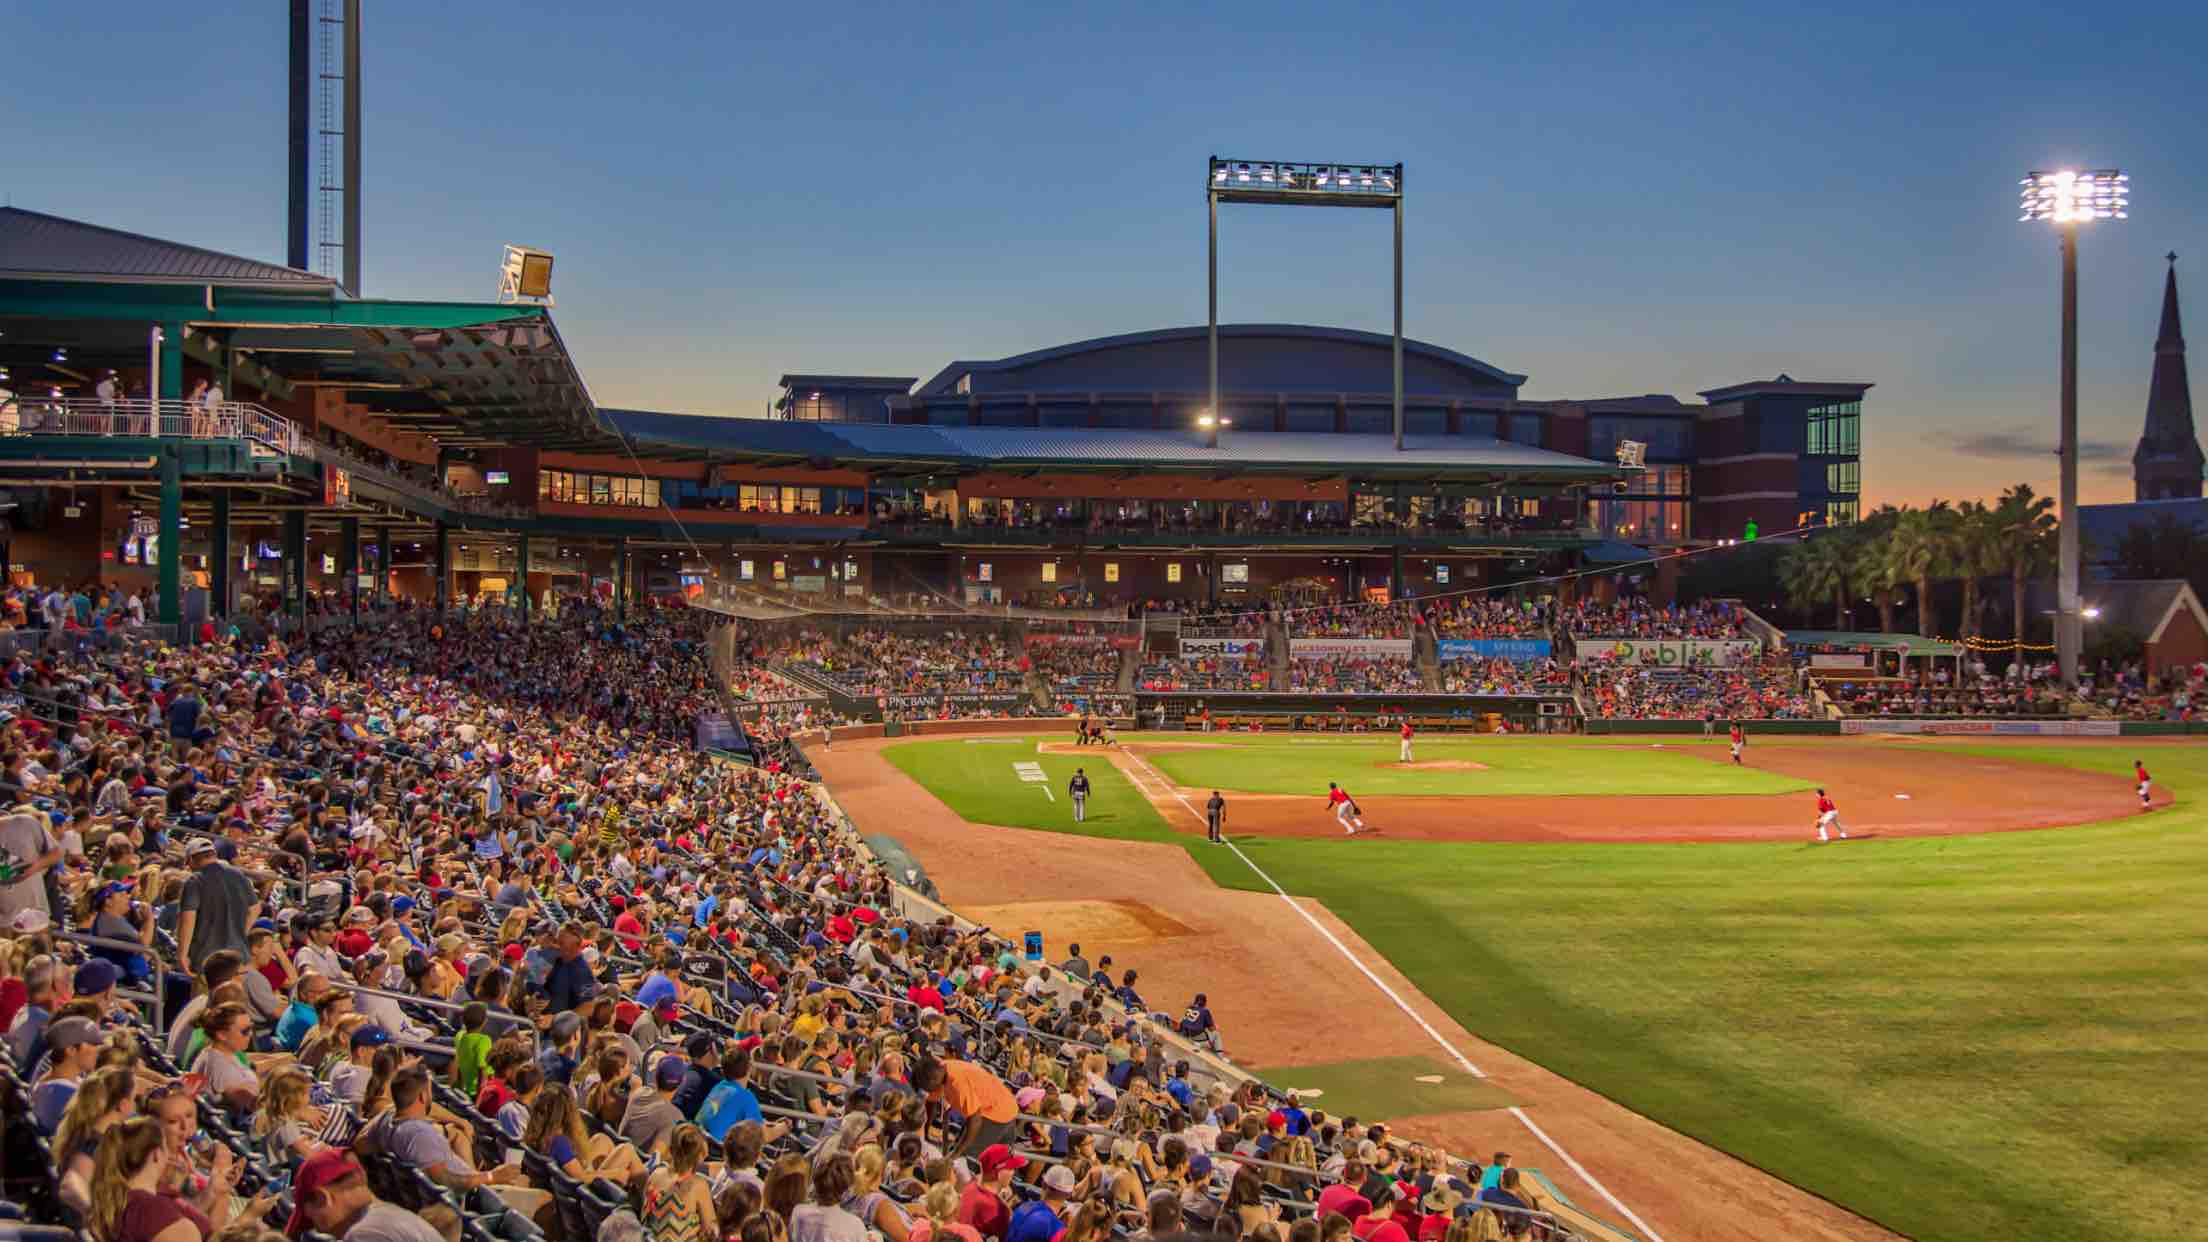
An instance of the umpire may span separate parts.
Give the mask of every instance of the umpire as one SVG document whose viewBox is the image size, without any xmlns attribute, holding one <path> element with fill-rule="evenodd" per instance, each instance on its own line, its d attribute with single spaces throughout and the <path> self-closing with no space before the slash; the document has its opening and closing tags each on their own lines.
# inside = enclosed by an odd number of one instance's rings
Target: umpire
<svg viewBox="0 0 2208 1242">
<path fill-rule="evenodd" d="M 1085 820 L 1085 805 L 1090 789 L 1090 784 L 1083 769 L 1077 768 L 1068 785 L 1069 798 L 1072 803 L 1076 824 Z"/>
<path fill-rule="evenodd" d="M 1226 803 L 1221 794 L 1215 789 L 1205 805 L 1208 837 L 1209 842 L 1215 844 L 1223 843 L 1223 831 Z"/>
</svg>

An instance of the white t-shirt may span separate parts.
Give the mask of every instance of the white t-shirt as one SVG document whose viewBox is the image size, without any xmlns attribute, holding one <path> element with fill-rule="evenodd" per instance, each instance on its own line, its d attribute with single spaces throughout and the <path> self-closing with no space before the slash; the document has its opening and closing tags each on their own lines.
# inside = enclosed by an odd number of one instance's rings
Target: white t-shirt
<svg viewBox="0 0 2208 1242">
<path fill-rule="evenodd" d="M 237 1057 L 209 1048 L 195 1061 L 195 1068 L 204 1074 L 209 1094 L 220 1097 L 242 1088 L 257 1095 L 259 1087 L 258 1075 Z"/>
</svg>

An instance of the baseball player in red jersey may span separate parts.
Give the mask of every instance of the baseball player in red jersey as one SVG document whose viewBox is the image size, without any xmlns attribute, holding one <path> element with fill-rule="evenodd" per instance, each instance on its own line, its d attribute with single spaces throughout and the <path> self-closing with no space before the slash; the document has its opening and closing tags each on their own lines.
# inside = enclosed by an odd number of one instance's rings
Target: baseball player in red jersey
<svg viewBox="0 0 2208 1242">
<path fill-rule="evenodd" d="M 2137 792 L 2143 809 L 2151 809 L 2151 778 L 2142 761 L 2135 759 L 2134 763 Z"/>
<path fill-rule="evenodd" d="M 1327 799 L 1338 823 L 1344 825 L 1347 835 L 1353 835 L 1364 826 L 1358 807 L 1348 794 L 1335 783 L 1330 782 Z"/>
<path fill-rule="evenodd" d="M 1742 757 L 1745 744 L 1745 732 L 1740 722 L 1736 720 L 1731 725 L 1729 734 L 1731 759 L 1736 765 L 1742 764 Z"/>
<path fill-rule="evenodd" d="M 1413 762 L 1413 740 L 1414 732 L 1407 717 L 1400 724 L 1399 761 L 1407 764 Z"/>
<path fill-rule="evenodd" d="M 1840 824 L 1836 805 L 1823 788 L 1818 788 L 1817 793 L 1817 819 L 1818 839 L 1822 842 L 1829 841 L 1828 829 L 1836 830 L 1842 840 L 1848 839 L 1848 835 Z"/>
</svg>

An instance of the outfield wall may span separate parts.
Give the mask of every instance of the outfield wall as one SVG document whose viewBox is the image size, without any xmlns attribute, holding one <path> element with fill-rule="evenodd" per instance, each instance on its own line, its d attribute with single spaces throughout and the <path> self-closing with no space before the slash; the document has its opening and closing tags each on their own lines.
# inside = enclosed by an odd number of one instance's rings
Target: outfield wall
<svg viewBox="0 0 2208 1242">
<path fill-rule="evenodd" d="M 1703 729 L 1700 719 L 1656 719 L 1588 717 L 1583 722 L 1584 733 L 1591 734 L 1699 735 Z M 1841 722 L 1825 720 L 1751 719 L 1742 721 L 1743 728 L 1752 735 L 1839 735 L 1842 731 Z M 1716 734 L 1724 736 L 1730 724 L 1729 719 L 1716 722 Z"/>
</svg>

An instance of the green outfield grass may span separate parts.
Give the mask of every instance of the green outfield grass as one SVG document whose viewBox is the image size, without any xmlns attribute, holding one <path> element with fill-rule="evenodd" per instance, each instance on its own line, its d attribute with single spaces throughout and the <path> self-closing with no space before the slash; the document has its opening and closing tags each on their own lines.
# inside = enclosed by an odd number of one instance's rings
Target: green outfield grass
<svg viewBox="0 0 2208 1242">
<path fill-rule="evenodd" d="M 2141 743 L 2137 748 L 2176 805 L 2081 828 L 1964 837 L 1890 838 L 1843 844 L 1644 845 L 1451 843 L 1237 837 L 1239 847 L 1290 892 L 1320 899 L 1473 1033 L 1915 1239 L 2187 1239 L 2208 1236 L 2208 1141 L 2191 1108 L 2208 1092 L 2208 802 L 2208 745 Z M 928 743 L 890 749 L 891 757 L 971 818 L 1065 829 L 1033 791 L 1014 791 L 1008 763 L 1039 758 L 1029 749 Z M 1918 744 L 1910 752 L 1931 766 L 1949 749 L 2106 771 L 2114 753 L 2102 746 Z M 1499 744 L 1570 774 L 1565 788 L 1585 789 L 1587 740 L 1512 739 Z M 1232 851 L 1179 839 L 1218 884 L 1270 891 Z M 1093 832 L 1150 839 L 1155 819 L 1132 813 Z M 1280 748 L 1321 780 L 1307 747 Z M 1040 758 L 1061 784 L 1070 755 Z M 1355 1054 L 1354 1022 L 1343 1028 L 1343 1053 Z M 1114 777 L 1110 796 L 1142 801 Z M 1180 752 L 1250 762 L 1235 751 Z"/>
<path fill-rule="evenodd" d="M 1163 842 L 1180 841 L 1133 784 L 1102 756 L 1039 753 L 1036 738 L 993 737 L 920 741 L 890 746 L 883 753 L 888 760 L 931 791 L 961 817 L 973 822 L 1050 831 L 1078 831 L 1090 836 Z M 1076 827 L 1065 785 L 1079 766 L 1092 782 L 1085 825 Z M 1047 779 L 1040 782 L 1022 780 L 1015 764 L 1038 764 Z M 1065 740 L 1054 733 L 1048 740 Z"/>
<path fill-rule="evenodd" d="M 1482 768 L 1400 768 L 1395 736 L 1212 735 L 1201 746 L 1148 748 L 1143 755 L 1181 786 L 1252 793 L 1311 794 L 1323 792 L 1328 781 L 1336 781 L 1356 795 L 1666 795 L 1783 794 L 1809 788 L 1804 780 L 1711 760 L 1723 757 L 1723 743 L 1676 737 L 1657 744 L 1619 739 L 1580 739 L 1420 737 L 1414 742 L 1416 761 L 1479 764 Z M 1169 739 L 1184 743 L 1193 739 L 1182 733 Z"/>
</svg>

